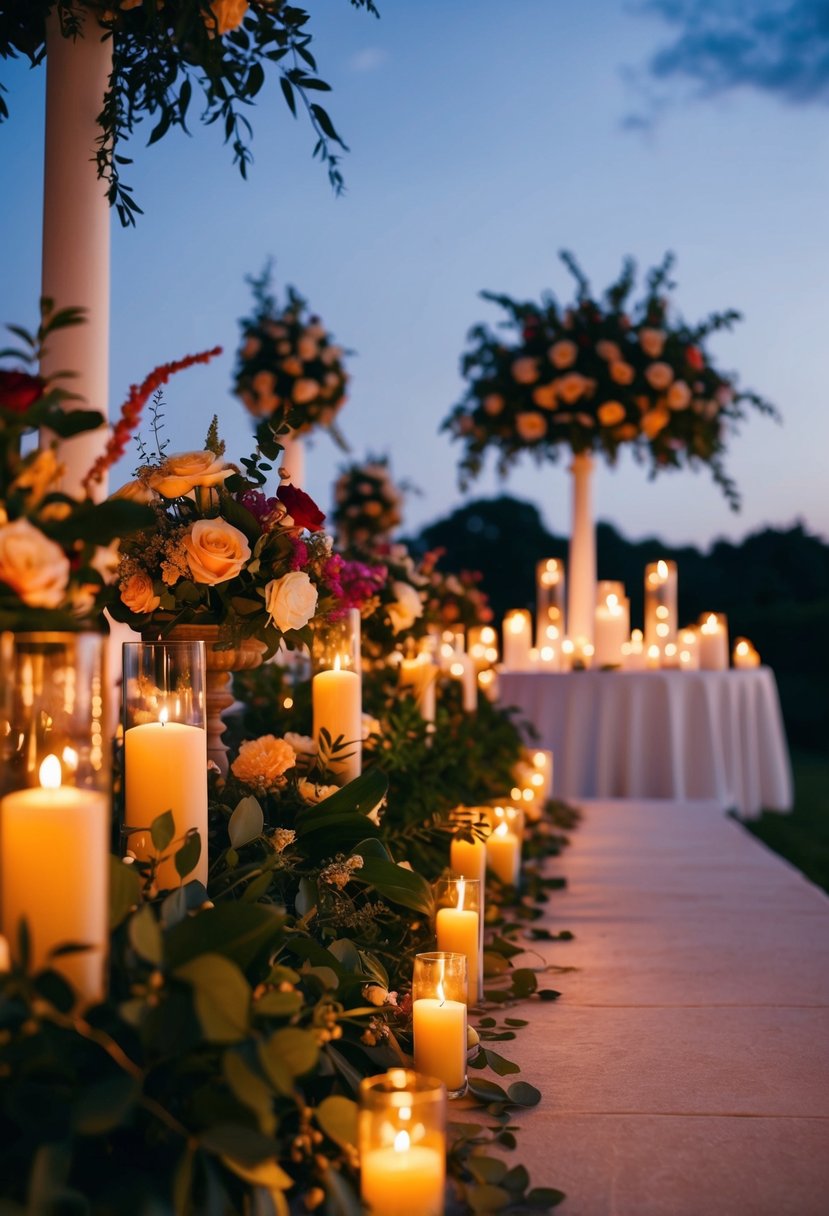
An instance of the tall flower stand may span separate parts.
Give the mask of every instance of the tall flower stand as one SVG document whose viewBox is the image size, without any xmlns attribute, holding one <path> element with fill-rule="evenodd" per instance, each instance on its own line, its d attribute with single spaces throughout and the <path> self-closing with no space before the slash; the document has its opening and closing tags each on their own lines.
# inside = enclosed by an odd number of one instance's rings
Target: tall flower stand
<svg viewBox="0 0 829 1216">
<path fill-rule="evenodd" d="M 584 452 L 575 455 L 569 470 L 572 476 L 572 508 L 569 553 L 567 617 L 567 633 L 571 640 L 577 643 L 593 644 L 597 573 L 595 530 L 592 499 L 592 479 L 594 460 L 590 453 Z"/>
</svg>

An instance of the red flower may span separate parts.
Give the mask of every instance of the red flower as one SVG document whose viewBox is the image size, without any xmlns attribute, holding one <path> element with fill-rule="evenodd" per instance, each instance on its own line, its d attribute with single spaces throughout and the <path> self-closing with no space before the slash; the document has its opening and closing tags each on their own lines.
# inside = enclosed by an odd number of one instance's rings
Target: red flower
<svg viewBox="0 0 829 1216">
<path fill-rule="evenodd" d="M 696 371 L 701 371 L 704 367 L 704 358 L 702 353 L 698 347 L 694 346 L 688 346 L 685 353 L 686 361 L 689 367 Z"/>
<path fill-rule="evenodd" d="M 44 383 L 40 378 L 21 371 L 6 371 L 0 370 L 0 407 L 15 413 L 25 413 L 44 394 Z"/>
<path fill-rule="evenodd" d="M 282 483 L 277 491 L 277 498 L 282 502 L 289 514 L 293 519 L 296 526 L 306 529 L 310 532 L 317 532 L 321 530 L 325 515 L 307 493 L 287 483 Z"/>
</svg>

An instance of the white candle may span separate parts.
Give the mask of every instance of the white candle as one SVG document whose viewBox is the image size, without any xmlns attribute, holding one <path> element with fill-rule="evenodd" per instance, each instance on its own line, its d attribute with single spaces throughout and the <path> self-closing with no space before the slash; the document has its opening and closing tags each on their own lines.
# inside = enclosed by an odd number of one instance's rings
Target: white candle
<svg viewBox="0 0 829 1216">
<path fill-rule="evenodd" d="M 537 792 L 537 798 L 543 804 L 553 797 L 553 755 L 552 751 L 541 749 L 529 751 L 528 756 L 535 772 L 532 782 Z M 542 779 L 540 785 L 534 780 L 539 774 Z"/>
<path fill-rule="evenodd" d="M 750 669 L 760 666 L 760 656 L 751 642 L 744 638 L 736 638 L 733 654 L 733 666 L 738 669 Z"/>
<path fill-rule="evenodd" d="M 467 1022 L 467 1005 L 461 1001 L 444 999 L 440 995 L 416 999 L 413 1003 L 413 1027 L 415 1068 L 419 1072 L 443 1081 L 450 1094 L 464 1090 L 466 1078 Z"/>
<path fill-rule="evenodd" d="M 172 811 L 175 826 L 174 843 L 167 850 L 171 855 L 159 865 L 158 883 L 161 890 L 180 886 L 182 880 L 176 869 L 173 854 L 178 841 L 194 828 L 199 832 L 202 846 L 198 864 L 186 880 L 196 879 L 206 885 L 208 873 L 207 832 L 207 734 L 201 727 L 173 721 L 157 721 L 130 727 L 124 734 L 125 808 L 125 825 L 128 830 L 127 847 L 138 859 L 147 860 L 157 855 L 150 834 L 152 820 L 167 811 Z"/>
<path fill-rule="evenodd" d="M 561 644 L 559 668 L 561 672 L 567 672 L 572 671 L 575 648 L 574 642 L 568 638 L 564 638 Z"/>
<path fill-rule="evenodd" d="M 86 1004 L 104 997 L 109 913 L 109 800 L 103 793 L 61 784 L 60 760 L 49 755 L 40 767 L 41 787 L 18 790 L 0 800 L 0 904 L 3 932 L 14 956 L 18 956 L 19 924 L 24 917 L 28 924 L 32 969 L 55 968 L 75 987 Z M 89 949 L 49 960 L 51 950 L 68 943 L 86 944 Z"/>
<path fill-rule="evenodd" d="M 462 876 L 458 881 L 458 904 L 454 907 L 443 907 L 438 909 L 436 917 L 437 950 L 463 954 L 467 957 L 467 1004 L 474 1004 L 478 999 L 479 981 L 482 971 L 480 922 L 478 911 L 464 907 L 465 897 L 465 880 Z"/>
<path fill-rule="evenodd" d="M 608 592 L 596 608 L 594 637 L 595 655 L 595 667 L 619 667 L 622 663 L 622 646 L 628 640 L 629 630 L 629 600 L 615 592 Z"/>
<path fill-rule="evenodd" d="M 708 613 L 701 618 L 698 633 L 699 667 L 703 670 L 727 670 L 729 663 L 727 622 L 724 614 Z"/>
<path fill-rule="evenodd" d="M 658 670 L 661 665 L 661 650 L 658 644 L 651 644 L 647 649 L 645 665 L 648 670 Z"/>
<path fill-rule="evenodd" d="M 680 670 L 695 671 L 699 669 L 699 655 L 697 630 L 691 628 L 680 630 L 678 646 L 678 663 Z"/>
<path fill-rule="evenodd" d="M 424 1145 L 411 1145 L 409 1133 L 403 1130 L 397 1132 L 389 1125 L 393 1143 L 388 1147 L 371 1149 L 361 1157 L 361 1197 L 373 1216 L 444 1216 L 445 1155 L 436 1148 Z"/>
<path fill-rule="evenodd" d="M 539 561 L 536 566 L 536 647 L 540 650 L 551 642 L 559 639 L 564 632 L 565 581 L 564 563 L 558 559 L 550 558 Z"/>
<path fill-rule="evenodd" d="M 523 609 L 513 609 L 505 615 L 503 623 L 503 665 L 506 670 L 522 671 L 530 668 L 530 652 L 532 644 L 532 624 L 530 612 Z"/>
<path fill-rule="evenodd" d="M 400 688 L 410 690 L 416 701 L 422 717 L 427 722 L 434 722 L 436 709 L 436 685 L 438 670 L 437 665 L 433 663 L 427 654 L 423 653 L 414 658 L 403 660 L 400 666 L 399 683 Z"/>
<path fill-rule="evenodd" d="M 502 822 L 495 829 L 486 841 L 487 865 L 503 884 L 519 886 L 521 853 L 521 843 L 519 837 L 512 832 L 507 822 Z"/>
<path fill-rule="evenodd" d="M 629 671 L 643 671 L 646 666 L 646 658 L 644 649 L 643 634 L 641 630 L 632 630 L 630 642 L 622 648 L 624 670 Z"/>
<path fill-rule="evenodd" d="M 480 691 L 486 696 L 489 701 L 493 701 L 497 699 L 498 693 L 498 684 L 497 673 L 492 669 L 488 669 L 483 671 L 478 672 L 477 680 Z"/>
<path fill-rule="evenodd" d="M 473 662 L 469 656 L 463 653 L 459 654 L 455 653 L 448 670 L 450 677 L 459 681 L 461 685 L 462 697 L 462 706 L 465 713 L 474 713 L 477 709 L 477 680 Z"/>
<path fill-rule="evenodd" d="M 361 772 L 362 730 L 362 692 L 360 676 L 354 671 L 335 666 L 333 670 L 317 672 L 312 681 L 313 731 L 318 743 L 323 729 L 327 731 L 333 744 L 339 737 L 343 746 L 340 753 L 333 756 L 328 760 L 328 766 L 341 786 L 359 776 Z"/>
<path fill-rule="evenodd" d="M 456 873 L 468 879 L 479 879 L 481 893 L 484 889 L 486 872 L 487 853 L 485 841 L 480 839 L 466 840 L 454 837 L 450 846 L 450 867 Z"/>
<path fill-rule="evenodd" d="M 490 626 L 472 626 L 468 632 L 468 652 L 475 666 L 478 671 L 497 663 L 499 656 L 497 644 L 498 638 L 496 630 Z"/>
<path fill-rule="evenodd" d="M 661 649 L 668 642 L 676 642 L 678 617 L 677 610 L 677 591 L 678 579 L 676 562 L 660 560 L 645 567 L 645 603 L 644 614 L 646 648 L 657 644 Z"/>
</svg>

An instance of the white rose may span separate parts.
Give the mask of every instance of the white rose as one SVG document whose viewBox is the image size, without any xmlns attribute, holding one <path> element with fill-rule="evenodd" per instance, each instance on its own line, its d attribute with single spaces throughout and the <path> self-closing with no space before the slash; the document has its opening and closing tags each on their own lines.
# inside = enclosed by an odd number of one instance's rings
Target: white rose
<svg viewBox="0 0 829 1216">
<path fill-rule="evenodd" d="M 550 348 L 548 352 L 548 356 L 550 361 L 557 369 L 562 370 L 571 366 L 575 363 L 578 353 L 578 348 L 575 342 L 568 339 L 555 342 Z"/>
<path fill-rule="evenodd" d="M 312 618 L 316 609 L 318 592 L 305 571 L 292 571 L 275 580 L 270 580 L 265 589 L 265 606 L 275 626 L 282 632 L 303 628 Z"/>
<path fill-rule="evenodd" d="M 526 442 L 532 442 L 541 438 L 546 434 L 547 428 L 546 420 L 540 414 L 531 412 L 524 412 L 516 415 L 515 424 L 519 436 Z"/>
<path fill-rule="evenodd" d="M 657 391 L 662 391 L 668 388 L 674 378 L 674 373 L 670 365 L 664 362 L 654 362 L 647 367 L 645 371 L 645 377 L 650 385 Z"/>
<path fill-rule="evenodd" d="M 639 338 L 642 349 L 647 356 L 654 359 L 658 359 L 662 353 L 666 339 L 666 335 L 664 331 L 655 328 L 643 327 L 639 332 Z"/>
<path fill-rule="evenodd" d="M 26 519 L 22 518 L 0 527 L 0 579 L 14 590 L 25 604 L 31 607 L 56 608 L 61 604 L 69 581 L 70 565 L 68 558 L 60 547 Z"/>
<path fill-rule="evenodd" d="M 233 578 L 239 573 L 251 555 L 249 544 L 243 533 L 223 519 L 199 519 L 182 539 L 193 580 L 198 583 L 212 586 Z"/>
<path fill-rule="evenodd" d="M 209 451 L 175 453 L 165 459 L 159 467 L 151 472 L 148 479 L 149 486 L 167 499 L 184 496 L 196 487 L 211 487 L 223 483 L 235 470 L 220 457 Z"/>
<path fill-rule="evenodd" d="M 408 583 L 396 580 L 392 585 L 392 591 L 396 598 L 396 602 L 388 606 L 388 613 L 392 623 L 393 631 L 396 634 L 411 627 L 417 619 L 423 615 L 424 608 L 420 593 Z"/>
<path fill-rule="evenodd" d="M 520 384 L 531 384 L 538 380 L 538 362 L 536 358 L 525 356 L 515 360 L 512 364 L 512 374 L 515 381 Z"/>
<path fill-rule="evenodd" d="M 286 732 L 283 737 L 286 742 L 291 746 L 298 755 L 315 756 L 318 751 L 318 746 L 316 740 L 310 736 L 306 736 L 293 732 Z"/>
</svg>

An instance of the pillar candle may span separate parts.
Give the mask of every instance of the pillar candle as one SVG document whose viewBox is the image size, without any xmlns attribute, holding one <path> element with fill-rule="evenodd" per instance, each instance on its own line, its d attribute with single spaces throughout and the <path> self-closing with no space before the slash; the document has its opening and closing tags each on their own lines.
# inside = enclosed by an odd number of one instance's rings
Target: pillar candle
<svg viewBox="0 0 829 1216">
<path fill-rule="evenodd" d="M 709 613 L 701 616 L 698 634 L 699 665 L 701 670 L 726 670 L 729 664 L 727 621 L 723 614 Z"/>
<path fill-rule="evenodd" d="M 493 627 L 486 625 L 484 626 L 474 626 L 469 629 L 467 642 L 468 652 L 478 672 L 498 662 L 499 655 L 497 644 L 498 636 L 496 631 Z"/>
<path fill-rule="evenodd" d="M 321 731 L 325 728 L 334 743 L 340 736 L 344 745 L 340 759 L 336 756 L 329 760 L 328 766 L 340 785 L 344 785 L 361 774 L 362 704 L 361 678 L 354 670 L 336 669 L 317 672 L 312 681 L 313 723 L 314 736 L 319 743 Z"/>
<path fill-rule="evenodd" d="M 480 839 L 470 841 L 455 837 L 452 841 L 450 847 L 450 868 L 457 874 L 469 879 L 478 879 L 481 885 L 480 889 L 483 891 L 485 883 L 487 856 L 487 849 L 486 842 Z"/>
<path fill-rule="evenodd" d="M 575 650 L 575 644 L 571 639 L 566 638 L 562 640 L 560 651 L 559 671 L 564 672 L 568 672 L 572 670 Z"/>
<path fill-rule="evenodd" d="M 619 667 L 622 663 L 622 645 L 628 641 L 629 629 L 629 600 L 614 590 L 605 594 L 596 607 L 594 639 L 595 654 L 594 663 L 595 667 Z"/>
<path fill-rule="evenodd" d="M 463 1001 L 443 999 L 438 996 L 417 998 L 413 1003 L 413 1027 L 415 1068 L 419 1072 L 443 1081 L 450 1094 L 462 1091 L 465 1085 L 467 1040 L 467 1007 Z"/>
<path fill-rule="evenodd" d="M 655 645 L 663 647 L 666 642 L 676 642 L 678 618 L 677 609 L 677 593 L 678 579 L 676 562 L 661 560 L 646 565 L 645 576 L 645 648 Z"/>
<path fill-rule="evenodd" d="M 410 1143 L 410 1134 L 403 1129 L 394 1134 L 392 1128 L 393 1142 L 387 1147 L 373 1148 L 361 1156 L 361 1197 L 373 1216 L 444 1216 L 445 1155 L 434 1147 Z"/>
<path fill-rule="evenodd" d="M 678 649 L 678 665 L 681 670 L 694 671 L 699 669 L 698 635 L 696 630 L 692 628 L 680 630 Z"/>
<path fill-rule="evenodd" d="M 521 845 L 520 839 L 510 829 L 506 822 L 502 822 L 494 830 L 486 842 L 486 851 L 487 865 L 503 884 L 518 886 L 520 877 Z"/>
<path fill-rule="evenodd" d="M 51 965 L 74 986 L 85 1003 L 93 1003 L 104 997 L 109 913 L 109 801 L 103 793 L 60 784 L 60 762 L 56 756 L 48 756 L 41 766 L 41 787 L 18 790 L 0 800 L 0 912 L 3 932 L 10 944 L 12 955 L 17 956 L 20 920 L 26 918 L 29 930 L 32 967 L 35 971 Z M 87 945 L 91 948 L 50 960 L 51 950 L 69 942 Z"/>
<path fill-rule="evenodd" d="M 479 980 L 481 973 L 481 941 L 479 912 L 464 907 L 464 878 L 458 880 L 458 904 L 454 907 L 440 907 L 436 915 L 437 950 L 463 954 L 467 957 L 467 1004 L 476 1004 L 479 992 Z"/>
<path fill-rule="evenodd" d="M 399 682 L 400 689 L 409 689 L 416 700 L 422 717 L 427 722 L 434 722 L 436 709 L 436 685 L 438 670 L 437 665 L 433 663 L 427 654 L 421 654 L 413 658 L 405 658 L 400 665 Z"/>
<path fill-rule="evenodd" d="M 661 647 L 657 644 L 653 644 L 647 647 L 647 651 L 645 659 L 645 665 L 648 670 L 659 670 L 661 665 Z"/>
<path fill-rule="evenodd" d="M 751 642 L 743 638 L 736 639 L 733 654 L 733 667 L 740 669 L 748 669 L 760 666 L 760 655 L 754 647 Z"/>
<path fill-rule="evenodd" d="M 461 685 L 462 697 L 462 706 L 465 713 L 474 713 L 477 709 L 477 679 L 473 663 L 470 657 L 463 653 L 459 654 L 455 653 L 448 670 L 450 677 L 459 681 Z"/>
<path fill-rule="evenodd" d="M 175 822 L 174 841 L 179 841 L 189 831 L 196 829 L 200 834 L 202 849 L 196 868 L 188 877 L 206 884 L 208 873 L 207 837 L 207 736 L 204 728 L 178 722 L 156 721 L 128 728 L 124 734 L 125 806 L 125 826 L 128 832 L 127 847 L 140 861 L 157 856 L 150 832 L 151 821 L 166 811 L 171 811 Z M 158 881 L 161 890 L 179 886 L 181 882 L 172 855 L 159 866 Z"/>
<path fill-rule="evenodd" d="M 538 800 L 543 804 L 553 797 L 553 751 L 542 749 L 536 749 L 528 751 L 528 756 L 534 771 L 532 783 L 536 789 Z M 540 785 L 534 778 L 539 775 L 542 779 Z"/>
<path fill-rule="evenodd" d="M 626 671 L 643 671 L 646 666 L 646 659 L 643 640 L 643 632 L 637 629 L 632 631 L 630 641 L 623 649 L 623 666 Z"/>
<path fill-rule="evenodd" d="M 489 701 L 495 701 L 498 696 L 498 681 L 497 674 L 494 669 L 489 669 L 478 672 L 477 679 L 479 688 Z"/>
<path fill-rule="evenodd" d="M 504 616 L 502 635 L 503 666 L 506 670 L 523 671 L 530 667 L 530 653 L 532 642 L 532 625 L 530 613 L 523 609 L 513 609 Z"/>
<path fill-rule="evenodd" d="M 565 581 L 564 562 L 555 558 L 540 560 L 536 566 L 536 646 L 540 650 L 550 642 L 558 639 L 564 632 Z"/>
</svg>

